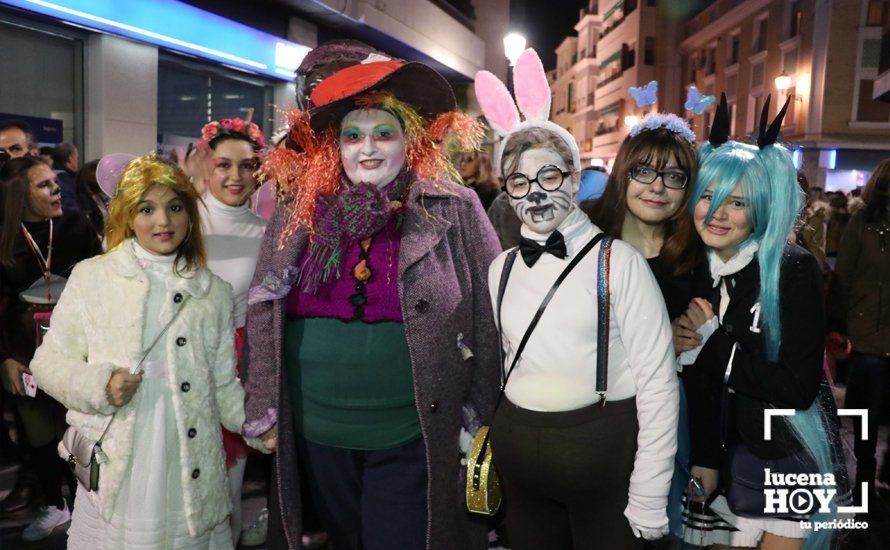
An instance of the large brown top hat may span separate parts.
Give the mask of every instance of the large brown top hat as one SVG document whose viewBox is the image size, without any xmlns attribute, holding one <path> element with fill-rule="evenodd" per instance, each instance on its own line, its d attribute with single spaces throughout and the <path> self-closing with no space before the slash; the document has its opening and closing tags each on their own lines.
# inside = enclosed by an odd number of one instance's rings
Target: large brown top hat
<svg viewBox="0 0 890 550">
<path fill-rule="evenodd" d="M 431 119 L 442 113 L 453 111 L 456 107 L 456 101 L 451 87 L 447 80 L 435 70 L 419 62 L 408 62 L 371 51 L 362 61 L 338 70 L 317 84 L 311 92 L 310 124 L 315 131 L 321 131 L 336 125 L 347 113 L 355 108 L 355 98 L 365 93 L 376 91 L 389 91 L 399 100 L 411 106 L 424 118 Z"/>
</svg>

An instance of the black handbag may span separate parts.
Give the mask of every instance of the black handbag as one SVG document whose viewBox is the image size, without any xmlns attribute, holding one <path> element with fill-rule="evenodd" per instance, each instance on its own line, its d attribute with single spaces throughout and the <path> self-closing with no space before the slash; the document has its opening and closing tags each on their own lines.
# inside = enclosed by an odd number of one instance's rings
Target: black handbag
<svg viewBox="0 0 890 550">
<path fill-rule="evenodd" d="M 787 490 L 789 495 L 797 489 L 809 489 L 808 485 L 790 484 L 772 487 L 766 485 L 766 471 L 782 475 L 783 480 L 789 479 L 787 474 L 818 474 L 818 468 L 813 458 L 805 448 L 796 453 L 775 459 L 767 459 L 757 456 L 745 443 L 740 441 L 727 446 L 727 425 L 731 394 L 728 382 L 731 366 L 731 359 L 724 374 L 721 401 L 721 443 L 724 450 L 721 485 L 730 510 L 737 516 L 754 518 L 791 516 L 789 512 L 780 513 L 767 511 L 767 500 L 766 491 L 770 489 Z M 818 503 L 811 500 L 811 509 L 817 507 Z M 807 514 L 798 508 L 797 513 Z"/>
</svg>

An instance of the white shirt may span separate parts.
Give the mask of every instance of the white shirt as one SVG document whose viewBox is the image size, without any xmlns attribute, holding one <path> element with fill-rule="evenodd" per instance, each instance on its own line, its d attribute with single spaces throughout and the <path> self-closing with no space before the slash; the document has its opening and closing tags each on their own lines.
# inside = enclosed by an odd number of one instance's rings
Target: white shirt
<svg viewBox="0 0 890 550">
<path fill-rule="evenodd" d="M 234 325 L 236 329 L 245 326 L 246 318 L 248 292 L 257 262 L 266 225 L 266 221 L 251 211 L 249 202 L 239 207 L 228 206 L 217 199 L 209 192 L 203 196 L 205 207 L 201 217 L 207 260 L 207 267 L 215 274 L 233 286 L 234 308 Z"/>
<path fill-rule="evenodd" d="M 614 240 L 610 261 L 610 322 L 607 402 L 636 396 L 637 415 L 639 424 L 638 447 L 629 490 L 629 504 L 625 514 L 637 525 L 655 528 L 668 524 L 665 512 L 675 456 L 679 397 L 671 328 L 661 291 L 643 256 L 624 241 Z M 574 410 L 599 401 L 595 386 L 597 346 L 597 294 L 598 244 L 575 268 L 558 289 L 540 320 L 508 382 L 505 393 L 511 402 L 523 408 L 548 412 Z M 563 260 L 546 253 L 530 269 L 519 256 L 514 263 L 504 295 L 501 315 L 506 353 L 505 364 L 508 369 L 519 342 L 546 293 L 574 256 L 600 231 L 581 210 L 574 209 L 558 228 L 565 238 L 568 256 Z M 506 251 L 497 257 L 489 269 L 489 286 L 495 314 L 499 280 L 506 256 Z M 523 236 L 544 243 L 549 235 L 536 235 L 523 226 Z"/>
</svg>

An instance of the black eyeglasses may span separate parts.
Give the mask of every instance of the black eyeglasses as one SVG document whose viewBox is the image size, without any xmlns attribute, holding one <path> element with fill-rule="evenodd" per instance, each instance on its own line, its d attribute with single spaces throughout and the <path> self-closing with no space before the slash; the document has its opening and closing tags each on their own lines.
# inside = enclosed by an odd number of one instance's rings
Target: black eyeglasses
<svg viewBox="0 0 890 550">
<path fill-rule="evenodd" d="M 509 196 L 515 199 L 521 199 L 528 195 L 533 183 L 537 183 L 544 191 L 554 191 L 560 188 L 564 180 L 571 172 L 561 170 L 557 167 L 552 165 L 548 165 L 541 168 L 534 179 L 529 179 L 526 175 L 519 172 L 515 172 L 507 177 L 502 188 Z"/>
<path fill-rule="evenodd" d="M 688 181 L 688 176 L 683 172 L 673 170 L 661 171 L 645 165 L 636 165 L 631 169 L 630 174 L 631 178 L 640 183 L 645 184 L 651 184 L 660 176 L 665 187 L 673 189 L 684 189 Z"/>
</svg>

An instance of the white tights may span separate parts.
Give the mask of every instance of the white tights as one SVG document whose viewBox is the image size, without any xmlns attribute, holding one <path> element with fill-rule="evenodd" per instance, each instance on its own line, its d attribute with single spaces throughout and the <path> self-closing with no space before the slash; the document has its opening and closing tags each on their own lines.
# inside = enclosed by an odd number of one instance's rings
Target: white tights
<svg viewBox="0 0 890 550">
<path fill-rule="evenodd" d="M 230 490 L 232 501 L 232 512 L 230 518 L 231 531 L 233 539 L 233 545 L 237 548 L 242 526 L 242 510 L 241 501 L 243 480 L 247 458 L 245 457 L 239 457 L 236 463 L 232 465 L 228 468 L 228 475 Z"/>
</svg>

